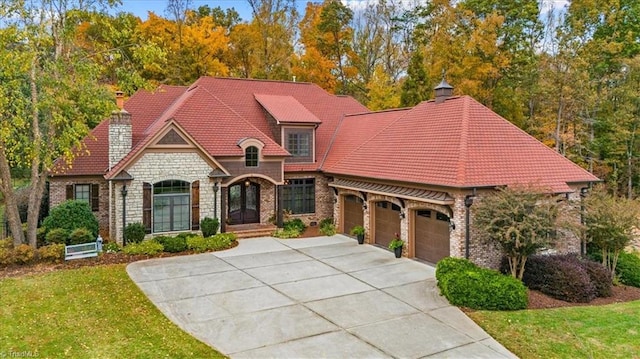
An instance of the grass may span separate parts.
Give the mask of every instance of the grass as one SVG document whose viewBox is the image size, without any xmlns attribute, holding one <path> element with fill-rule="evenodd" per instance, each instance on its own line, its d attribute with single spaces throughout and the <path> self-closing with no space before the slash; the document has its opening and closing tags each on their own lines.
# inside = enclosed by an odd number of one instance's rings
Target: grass
<svg viewBox="0 0 640 359">
<path fill-rule="evenodd" d="M 180 358 L 186 357 L 201 358 L 223 357 L 221 354 L 182 331 L 165 317 L 142 293 L 126 274 L 125 265 L 110 265 L 58 271 L 50 273 L 0 280 L 0 356 L 15 353 L 37 353 L 38 358 L 157 358 L 161 357 Z"/>
<path fill-rule="evenodd" d="M 524 359 L 529 358 L 640 358 L 640 328 L 638 320 L 640 316 L 640 301 L 626 303 L 589 307 L 574 307 L 540 310 L 528 310 L 509 312 L 479 311 L 467 314 L 492 336 L 519 357 Z"/>
</svg>

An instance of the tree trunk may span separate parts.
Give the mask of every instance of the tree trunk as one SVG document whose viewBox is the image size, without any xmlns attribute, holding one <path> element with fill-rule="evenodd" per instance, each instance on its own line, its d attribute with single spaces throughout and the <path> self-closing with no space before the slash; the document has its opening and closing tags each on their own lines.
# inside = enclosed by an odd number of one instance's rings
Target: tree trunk
<svg viewBox="0 0 640 359">
<path fill-rule="evenodd" d="M 32 189 L 29 195 L 28 206 L 27 229 L 27 237 L 25 239 L 31 247 L 36 248 L 37 244 L 36 234 L 43 190 L 46 179 L 46 176 L 41 171 L 42 135 L 40 129 L 38 105 L 37 72 L 38 61 L 37 55 L 33 57 L 30 75 L 30 85 L 32 108 L 32 130 L 34 151 L 34 155 L 31 161 L 31 179 Z"/>
<path fill-rule="evenodd" d="M 0 151 L 0 191 L 3 194 L 5 203 L 5 212 L 13 240 L 13 245 L 21 245 L 24 241 L 22 227 L 15 195 L 15 191 L 13 190 L 12 181 L 9 164 L 4 151 Z M 4 145 L 0 140 L 0 147 L 4 147 Z M 0 220 L 4 220 L 2 217 Z"/>
</svg>

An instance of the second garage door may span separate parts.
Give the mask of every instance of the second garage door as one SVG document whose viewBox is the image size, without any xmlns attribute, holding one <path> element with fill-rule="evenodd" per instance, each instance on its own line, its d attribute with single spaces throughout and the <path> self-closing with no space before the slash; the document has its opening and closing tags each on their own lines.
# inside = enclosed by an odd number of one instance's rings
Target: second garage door
<svg viewBox="0 0 640 359">
<path fill-rule="evenodd" d="M 375 208 L 375 243 L 384 247 L 387 247 L 389 243 L 395 236 L 395 235 L 400 233 L 400 207 L 390 202 L 377 202 Z"/>
<path fill-rule="evenodd" d="M 414 211 L 415 237 L 415 257 L 435 264 L 442 258 L 449 256 L 450 252 L 449 233 L 449 217 L 442 213 L 436 211 L 426 210 Z"/>
</svg>

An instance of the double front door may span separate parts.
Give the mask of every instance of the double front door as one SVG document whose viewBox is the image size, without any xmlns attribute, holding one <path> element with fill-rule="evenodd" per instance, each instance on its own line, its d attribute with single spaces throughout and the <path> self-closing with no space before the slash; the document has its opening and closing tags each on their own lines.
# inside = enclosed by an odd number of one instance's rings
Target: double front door
<svg viewBox="0 0 640 359">
<path fill-rule="evenodd" d="M 228 198 L 229 209 L 228 218 L 230 220 L 230 224 L 235 224 L 260 223 L 260 213 L 259 202 L 260 196 L 259 192 L 260 188 L 258 184 L 254 183 L 248 183 L 244 182 L 242 183 L 235 184 L 229 187 Z"/>
</svg>

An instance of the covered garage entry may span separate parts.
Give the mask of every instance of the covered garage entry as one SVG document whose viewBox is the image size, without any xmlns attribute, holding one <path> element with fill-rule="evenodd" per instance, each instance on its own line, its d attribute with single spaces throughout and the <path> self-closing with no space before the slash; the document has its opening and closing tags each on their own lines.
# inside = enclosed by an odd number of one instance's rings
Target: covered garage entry
<svg viewBox="0 0 640 359">
<path fill-rule="evenodd" d="M 383 201 L 381 202 L 376 202 L 374 213 L 375 221 L 374 225 L 375 229 L 374 238 L 375 243 L 386 248 L 395 235 L 401 233 L 400 226 L 401 221 L 400 214 L 400 207 L 390 202 Z"/>
<path fill-rule="evenodd" d="M 418 210 L 414 212 L 414 219 L 415 257 L 435 264 L 441 259 L 450 255 L 450 234 L 449 230 L 450 218 L 445 214 L 431 210 Z"/>
<path fill-rule="evenodd" d="M 355 195 L 347 195 L 343 197 L 343 212 L 344 216 L 343 221 L 343 233 L 350 234 L 351 229 L 356 226 L 364 226 L 363 200 Z"/>
</svg>

